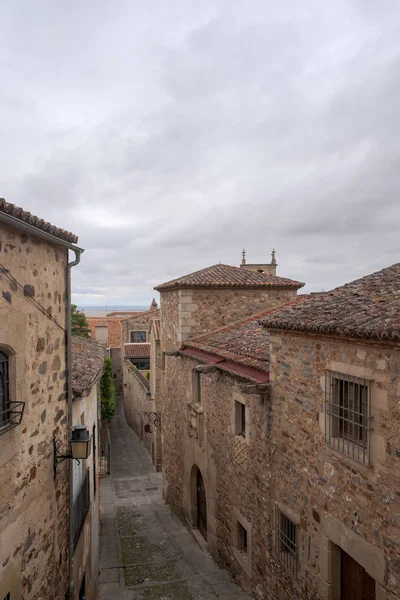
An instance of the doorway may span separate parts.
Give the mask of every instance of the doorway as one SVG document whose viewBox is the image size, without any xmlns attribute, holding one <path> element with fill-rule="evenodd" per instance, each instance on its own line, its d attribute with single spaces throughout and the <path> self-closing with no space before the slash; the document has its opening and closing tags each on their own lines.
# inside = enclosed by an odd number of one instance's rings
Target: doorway
<svg viewBox="0 0 400 600">
<path fill-rule="evenodd" d="M 197 524 L 199 531 L 202 535 L 205 540 L 207 540 L 207 510 L 206 495 L 204 483 L 201 473 L 199 469 L 197 469 Z"/>
<path fill-rule="evenodd" d="M 345 552 L 341 549 L 341 600 L 375 600 L 375 581 L 365 570 L 365 569 Z"/>
</svg>

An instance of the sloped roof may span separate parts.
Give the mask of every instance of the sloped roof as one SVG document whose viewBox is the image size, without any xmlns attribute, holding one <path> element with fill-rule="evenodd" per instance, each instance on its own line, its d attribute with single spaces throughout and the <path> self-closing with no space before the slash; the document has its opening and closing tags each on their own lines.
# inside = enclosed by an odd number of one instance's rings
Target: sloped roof
<svg viewBox="0 0 400 600">
<path fill-rule="evenodd" d="M 154 336 L 156 341 L 160 341 L 160 319 L 153 319 L 153 326 Z"/>
<path fill-rule="evenodd" d="M 99 378 L 103 372 L 104 360 L 104 351 L 98 343 L 91 339 L 87 339 L 75 336 L 72 336 L 72 391 L 74 397 L 86 397 L 90 392 L 94 384 Z"/>
<path fill-rule="evenodd" d="M 108 347 L 121 347 L 121 322 L 119 318 L 113 317 L 86 317 L 91 331 L 92 338 L 95 339 L 96 325 L 102 325 L 108 327 Z"/>
<path fill-rule="evenodd" d="M 51 224 L 23 209 L 11 203 L 6 202 L 4 198 L 0 198 L 0 211 L 28 224 L 55 237 L 70 243 L 76 244 L 78 241 L 78 237 L 74 234 Z"/>
<path fill-rule="evenodd" d="M 218 264 L 200 270 L 190 274 L 159 285 L 153 289 L 160 291 L 183 288 L 256 288 L 289 288 L 298 289 L 305 285 L 304 283 L 281 277 L 270 275 L 266 273 L 260 273 L 228 265 Z"/>
<path fill-rule="evenodd" d="M 152 308 L 152 309 L 134 314 L 130 316 L 122 318 L 121 321 L 123 322 L 136 319 L 137 318 L 145 316 L 156 316 L 161 313 L 159 308 Z"/>
<path fill-rule="evenodd" d="M 125 358 L 150 358 L 150 343 L 133 343 L 131 344 L 124 344 L 124 354 Z"/>
<path fill-rule="evenodd" d="M 287 307 L 265 317 L 262 322 L 267 328 L 274 329 L 298 331 L 383 340 L 392 340 L 398 342 L 400 338 L 400 263 L 398 263 L 334 289 L 332 291 L 313 294 L 304 302 Z"/>
</svg>

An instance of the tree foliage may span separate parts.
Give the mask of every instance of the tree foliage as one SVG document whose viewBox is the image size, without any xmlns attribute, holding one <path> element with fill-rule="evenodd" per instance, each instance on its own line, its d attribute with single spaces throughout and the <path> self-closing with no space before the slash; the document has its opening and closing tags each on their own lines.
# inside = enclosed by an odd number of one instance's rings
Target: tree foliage
<svg viewBox="0 0 400 600">
<path fill-rule="evenodd" d="M 101 419 L 104 421 L 110 422 L 115 413 L 115 388 L 113 384 L 112 373 L 112 363 L 110 357 L 105 357 L 104 362 L 104 372 L 101 378 L 100 385 L 101 411 Z"/>
<path fill-rule="evenodd" d="M 81 337 L 86 338 L 90 338 L 90 330 L 86 316 L 83 312 L 79 310 L 76 304 L 71 304 L 71 325 L 72 335 Z"/>
</svg>

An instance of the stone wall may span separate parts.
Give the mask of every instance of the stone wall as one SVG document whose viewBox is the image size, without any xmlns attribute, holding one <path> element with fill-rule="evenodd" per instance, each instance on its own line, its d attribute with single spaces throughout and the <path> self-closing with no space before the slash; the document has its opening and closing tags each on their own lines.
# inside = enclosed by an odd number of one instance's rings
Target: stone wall
<svg viewBox="0 0 400 600">
<path fill-rule="evenodd" d="M 163 449 L 164 497 L 180 517 L 195 528 L 197 520 L 195 474 L 199 468 L 205 484 L 208 516 L 207 544 L 210 552 L 220 565 L 227 567 L 237 581 L 257 598 L 265 600 L 324 600 L 338 600 L 337 551 L 340 547 L 361 564 L 376 581 L 376 599 L 393 600 L 399 597 L 400 555 L 400 425 L 398 376 L 400 365 L 399 349 L 376 345 L 290 335 L 272 335 L 270 395 L 243 394 L 240 378 L 216 371 L 201 375 L 201 404 L 196 403 L 192 394 L 192 374 L 199 360 L 181 356 L 166 356 L 163 376 Z M 371 466 L 363 465 L 327 447 L 324 436 L 325 369 L 332 370 L 372 380 L 372 413 Z M 274 511 L 276 506 L 297 525 L 297 579 L 288 573 L 277 558 L 274 534 Z M 235 401 L 246 405 L 246 438 L 235 435 Z M 246 527 L 248 534 L 248 553 L 245 557 L 237 548 L 237 522 Z"/>
<path fill-rule="evenodd" d="M 287 592 L 283 599 L 290 599 L 296 594 L 301 598 L 336 598 L 331 572 L 332 544 L 339 546 L 357 560 L 377 582 L 377 598 L 394 600 L 400 596 L 400 414 L 399 410 L 400 394 L 398 379 L 400 368 L 400 348 L 319 337 L 274 334 L 272 338 L 271 357 L 271 382 L 273 393 L 273 434 L 271 440 L 275 458 L 272 466 L 274 498 L 299 519 L 300 553 L 300 572 L 297 582 L 285 577 L 282 569 L 276 568 L 270 580 L 272 592 L 286 586 Z M 325 418 L 324 409 L 325 369 L 371 380 L 371 411 L 373 427 L 371 434 L 371 466 L 365 466 L 328 447 L 324 438 Z M 303 591 L 307 585 L 308 595 Z"/>
<path fill-rule="evenodd" d="M 191 337 L 203 334 L 271 308 L 272 309 L 286 303 L 296 297 L 297 291 L 292 289 L 234 289 L 230 288 L 224 289 L 205 288 L 199 289 L 194 288 L 160 292 L 162 317 L 161 322 L 162 351 L 175 349 Z"/>
<path fill-rule="evenodd" d="M 150 392 L 152 401 L 154 401 L 155 412 L 161 414 L 161 410 L 162 406 L 161 401 L 161 377 L 163 364 L 162 363 L 163 359 L 160 347 L 160 341 L 155 339 L 153 326 L 150 333 Z M 157 471 L 162 471 L 162 454 L 161 431 L 161 427 L 158 427 L 154 432 L 153 438 L 152 459 Z"/>
<path fill-rule="evenodd" d="M 153 318 L 156 318 L 159 314 L 159 310 L 153 310 L 136 317 L 125 319 L 121 321 L 122 331 L 122 346 L 127 343 L 130 343 L 130 331 L 146 331 L 147 333 L 146 341 L 149 341 L 150 329 L 152 322 Z"/>
<path fill-rule="evenodd" d="M 123 360 L 123 367 L 124 393 L 124 407 L 126 419 L 128 424 L 137 435 L 151 456 L 156 467 L 156 452 L 157 442 L 159 445 L 160 427 L 159 422 L 149 417 L 150 413 L 157 413 L 155 399 L 151 399 L 149 382 L 144 375 L 133 366 L 128 360 Z"/>
<path fill-rule="evenodd" d="M 0 224 L 0 262 L 23 288 L 21 292 L 15 282 L 11 283 L 4 272 L 0 273 L 0 349 L 10 352 L 10 400 L 26 402 L 21 425 L 0 435 L 0 562 L 1 568 L 0 597 L 4 599 L 10 591 L 12 598 L 51 600 L 64 597 L 68 586 L 68 460 L 60 464 L 57 477 L 53 478 L 53 436 L 59 441 L 61 450 L 67 450 L 66 344 L 66 276 L 67 252 L 61 248 Z M 53 316 L 57 324 L 30 302 L 29 298 L 36 300 Z"/>
</svg>

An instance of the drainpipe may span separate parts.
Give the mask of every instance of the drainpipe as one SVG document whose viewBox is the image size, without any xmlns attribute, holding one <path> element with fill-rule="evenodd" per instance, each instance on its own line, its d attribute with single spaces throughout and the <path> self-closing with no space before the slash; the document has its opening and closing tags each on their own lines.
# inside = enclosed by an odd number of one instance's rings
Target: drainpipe
<svg viewBox="0 0 400 600">
<path fill-rule="evenodd" d="M 71 268 L 79 264 L 82 250 L 73 248 L 75 255 L 75 260 L 68 263 L 67 268 L 67 288 L 66 319 L 67 375 L 68 422 L 69 432 L 69 439 L 71 439 L 73 423 L 73 415 L 72 404 L 73 400 L 72 393 L 72 343 L 71 320 Z M 69 581 L 68 600 L 74 600 L 74 594 L 73 565 L 74 543 L 74 522 L 73 499 L 73 476 L 72 461 L 69 461 L 69 553 Z"/>
</svg>

